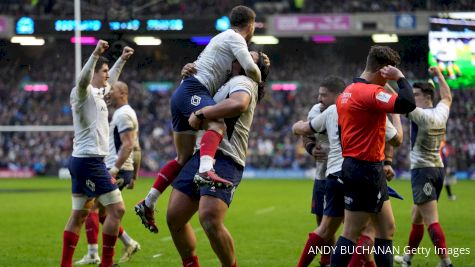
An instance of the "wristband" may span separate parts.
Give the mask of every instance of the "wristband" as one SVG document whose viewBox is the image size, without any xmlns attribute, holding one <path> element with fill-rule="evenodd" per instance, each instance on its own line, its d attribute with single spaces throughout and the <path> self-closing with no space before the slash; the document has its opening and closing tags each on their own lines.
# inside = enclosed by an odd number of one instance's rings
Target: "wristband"
<svg viewBox="0 0 475 267">
<path fill-rule="evenodd" d="M 388 160 L 385 160 L 384 163 L 385 167 L 387 165 L 391 166 L 392 165 L 392 161 Z"/>
</svg>

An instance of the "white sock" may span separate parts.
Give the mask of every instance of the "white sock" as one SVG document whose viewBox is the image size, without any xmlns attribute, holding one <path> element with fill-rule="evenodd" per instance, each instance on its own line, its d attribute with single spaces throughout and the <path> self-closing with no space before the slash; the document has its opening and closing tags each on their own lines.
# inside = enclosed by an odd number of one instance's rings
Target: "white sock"
<svg viewBox="0 0 475 267">
<path fill-rule="evenodd" d="M 404 254 L 403 259 L 405 262 L 411 262 L 413 255 L 409 254 Z"/>
<path fill-rule="evenodd" d="M 126 233 L 126 232 L 125 230 L 120 237 L 119 237 L 121 241 L 122 241 L 125 246 L 131 245 L 130 244 L 133 239 Z"/>
<path fill-rule="evenodd" d="M 210 156 L 205 155 L 205 156 L 200 157 L 200 161 L 199 172 L 200 173 L 206 172 L 212 169 L 213 167 L 214 159 Z"/>
<path fill-rule="evenodd" d="M 88 244 L 88 254 L 92 256 L 98 257 L 98 244 Z"/>
<path fill-rule="evenodd" d="M 441 259 L 442 266 L 450 266 L 448 265 L 452 264 L 450 258 L 448 257 L 444 259 Z"/>
<path fill-rule="evenodd" d="M 145 199 L 145 205 L 150 208 L 153 209 L 154 209 L 155 206 L 158 198 L 161 194 L 158 190 L 152 187 L 147 195 Z"/>
</svg>

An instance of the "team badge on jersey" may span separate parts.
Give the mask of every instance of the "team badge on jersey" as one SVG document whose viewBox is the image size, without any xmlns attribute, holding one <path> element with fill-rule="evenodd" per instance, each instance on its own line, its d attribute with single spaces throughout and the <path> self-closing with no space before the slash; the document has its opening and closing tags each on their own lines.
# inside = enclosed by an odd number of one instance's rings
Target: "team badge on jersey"
<svg viewBox="0 0 475 267">
<path fill-rule="evenodd" d="M 196 95 L 193 95 L 191 99 L 191 105 L 196 106 L 198 106 L 199 105 L 201 101 L 201 97 Z"/>
</svg>

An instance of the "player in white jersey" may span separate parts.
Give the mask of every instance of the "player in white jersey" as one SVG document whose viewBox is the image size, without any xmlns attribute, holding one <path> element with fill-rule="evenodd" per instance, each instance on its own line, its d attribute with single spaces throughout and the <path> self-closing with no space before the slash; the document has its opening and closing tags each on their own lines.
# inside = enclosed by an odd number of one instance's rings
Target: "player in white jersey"
<svg viewBox="0 0 475 267">
<path fill-rule="evenodd" d="M 207 117 L 216 119 L 224 117 L 228 127 L 223 140 L 219 146 L 216 156 L 215 170 L 222 177 L 232 183 L 232 187 L 220 187 L 210 183 L 202 183 L 197 187 L 194 181 L 194 177 L 199 167 L 199 151 L 188 161 L 176 179 L 172 184 L 173 188 L 170 198 L 167 213 L 167 222 L 176 247 L 183 261 L 183 266 L 195 267 L 199 265 L 196 253 L 196 238 L 189 221 L 194 214 L 199 210 L 199 216 L 200 222 L 212 246 L 222 265 L 226 267 L 237 266 L 233 240 L 229 232 L 224 225 L 224 218 L 231 202 L 235 191 L 241 180 L 244 169 L 250 129 L 253 119 L 254 112 L 257 102 L 262 96 L 264 88 L 245 76 L 238 62 L 233 65 L 233 77 L 216 94 L 214 98 L 217 104 L 207 109 L 205 113 Z M 268 66 L 262 63 L 264 56 L 260 55 L 259 64 L 264 80 L 268 72 Z M 195 126 L 203 123 L 200 119 L 193 117 L 189 124 Z M 253 52 L 253 57 L 257 58 L 257 53 Z"/>
<path fill-rule="evenodd" d="M 308 153 L 315 157 L 316 161 L 316 170 L 312 196 L 312 205 L 311 212 L 316 215 L 317 228 L 321 224 L 324 213 L 324 200 L 326 184 L 326 175 L 328 152 L 330 144 L 328 138 L 327 131 L 323 131 L 318 133 L 314 133 L 310 136 L 303 135 L 304 145 Z M 320 85 L 318 92 L 318 103 L 312 107 L 308 114 L 307 119 L 309 121 L 321 115 L 329 106 L 334 104 L 338 95 L 345 87 L 344 81 L 336 77 L 327 77 Z M 320 264 L 322 266 L 327 266 L 330 262 L 330 253 L 321 255 Z M 329 245 L 334 245 L 334 239 L 329 241 Z"/>
<path fill-rule="evenodd" d="M 107 105 L 115 109 L 112 119 L 109 126 L 109 154 L 105 158 L 106 166 L 121 191 L 125 187 L 132 190 L 136 179 L 141 159 L 141 155 L 138 137 L 138 120 L 135 112 L 128 103 L 128 85 L 118 80 L 112 87 L 110 92 L 106 97 Z M 85 227 L 88 244 L 88 253 L 80 260 L 75 263 L 75 265 L 83 265 L 100 262 L 98 251 L 98 245 L 99 223 L 104 221 L 106 217 L 104 208 L 96 201 L 85 222 Z M 124 245 L 124 252 L 119 262 L 125 262 L 129 260 L 133 254 L 140 250 L 140 244 L 131 238 L 121 225 L 118 236 Z"/>
<path fill-rule="evenodd" d="M 438 67 L 431 67 L 429 70 L 430 74 L 435 76 L 439 80 L 441 101 L 434 107 L 433 105 L 435 92 L 432 84 L 426 83 L 414 83 L 413 90 L 416 101 L 417 108 L 407 115 L 411 122 L 411 180 L 414 204 L 412 212 L 412 226 L 408 244 L 409 248 L 407 251 L 416 251 L 423 237 L 424 231 L 424 225 L 427 227 L 430 237 L 441 260 L 439 267 L 453 266 L 452 265 L 447 249 L 444 233 L 439 223 L 437 207 L 437 203 L 443 183 L 445 173 L 441 156 L 439 152 L 441 141 L 445 138 L 446 125 L 452 100 L 450 89 Z M 402 256 L 396 256 L 395 261 L 403 266 L 409 266 L 414 254 L 408 253 Z"/>
<path fill-rule="evenodd" d="M 92 54 L 83 68 L 78 79 L 76 87 L 71 90 L 70 100 L 73 114 L 74 136 L 73 152 L 69 162 L 72 184 L 72 212 L 63 234 L 63 249 L 61 266 L 72 266 L 72 259 L 79 236 L 80 230 L 96 198 L 105 208 L 108 215 L 104 223 L 103 232 L 102 266 L 112 266 L 113 262 L 114 248 L 121 220 L 125 210 L 121 194 L 116 185 L 112 181 L 104 163 L 104 158 L 108 153 L 108 112 L 104 97 L 110 90 L 110 86 L 117 81 L 124 63 L 133 53 L 133 49 L 125 47 L 121 56 L 109 72 L 107 60 L 101 56 L 108 47 L 107 41 L 100 40 Z"/>
<path fill-rule="evenodd" d="M 205 107 L 214 105 L 213 96 L 221 85 L 228 79 L 231 72 L 232 62 L 237 59 L 248 76 L 256 82 L 260 82 L 261 76 L 259 69 L 252 59 L 248 51 L 247 43 L 251 40 L 254 32 L 255 14 L 253 10 L 244 6 L 235 6 L 230 13 L 231 29 L 223 32 L 213 38 L 195 62 L 196 68 L 196 74 L 184 78 L 182 82 L 172 95 L 170 106 L 173 119 L 173 137 L 177 155 L 176 159 L 170 161 L 162 167 L 150 191 L 143 201 L 139 202 L 135 208 L 137 214 L 146 228 L 157 234 L 158 229 L 155 223 L 153 211 L 158 197 L 175 178 L 185 164 L 193 154 L 193 148 L 196 141 L 196 130 L 189 125 L 188 120 L 192 113 L 200 111 Z M 213 161 L 217 148 L 223 137 L 226 126 L 222 119 L 212 120 L 208 118 L 207 130 L 202 139 L 200 165 L 199 172 L 203 179 L 219 182 L 226 183 L 228 181 L 217 176 L 213 169 Z M 201 118 L 203 113 L 197 113 Z"/>
<path fill-rule="evenodd" d="M 314 231 L 310 233 L 307 242 L 301 255 L 298 267 L 309 266 L 309 265 L 317 253 L 309 253 L 310 249 L 313 248 L 333 245 L 332 240 L 335 234 L 343 220 L 344 212 L 344 192 L 343 183 L 341 179 L 341 172 L 343 160 L 338 125 L 338 114 L 336 109 L 336 105 L 331 105 L 322 113 L 309 121 L 300 121 L 294 124 L 292 128 L 294 134 L 303 135 L 307 135 L 311 133 L 327 133 L 330 146 L 325 174 L 327 179 L 326 184 L 324 200 L 324 210 L 322 222 Z M 398 114 L 393 114 L 393 120 L 396 127 L 387 119 L 386 128 L 386 140 L 392 145 L 399 146 L 402 141 L 402 126 Z M 344 87 L 339 91 L 335 92 L 337 97 L 344 89 Z M 321 266 L 327 266 L 331 262 L 325 262 L 326 265 L 321 264 Z M 366 236 L 359 240 L 367 239 Z"/>
</svg>

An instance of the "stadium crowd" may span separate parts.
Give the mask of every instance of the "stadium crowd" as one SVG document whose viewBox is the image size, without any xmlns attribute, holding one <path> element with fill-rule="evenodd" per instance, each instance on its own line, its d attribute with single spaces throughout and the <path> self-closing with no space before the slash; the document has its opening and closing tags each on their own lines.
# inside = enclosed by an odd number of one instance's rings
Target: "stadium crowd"
<svg viewBox="0 0 475 267">
<path fill-rule="evenodd" d="M 290 133 L 292 123 L 305 118 L 309 109 L 316 103 L 318 85 L 327 75 L 339 75 L 348 83 L 361 72 L 361 58 L 339 56 L 349 48 L 345 44 L 321 45 L 299 40 L 299 49 L 289 49 L 296 40 L 288 40 L 275 47 L 265 47 L 274 67 L 270 77 L 270 81 L 296 81 L 301 84 L 297 91 L 271 91 L 269 85 L 266 98 L 258 105 L 251 133 L 247 166 L 256 169 L 310 169 L 314 164 L 303 148 L 299 139 Z M 10 64 L 0 64 L 0 75 L 11 79 L 0 79 L 0 93 L 2 100 L 0 107 L 0 125 L 72 125 L 69 97 L 74 78 L 71 44 L 57 43 L 32 52 L 26 48 L 18 49 L 19 55 L 4 54 L 1 60 Z M 169 99 L 172 91 L 152 92 L 146 89 L 143 82 L 150 81 L 171 81 L 175 86 L 179 83 L 181 66 L 196 57 L 202 48 L 186 41 L 165 42 L 158 48 L 136 48 L 136 55 L 124 69 L 121 79 L 130 85 L 130 102 L 138 114 L 140 126 L 140 140 L 143 153 L 142 168 L 154 172 L 175 154 L 171 136 L 171 118 L 169 108 Z M 72 147 L 72 132 L 1 132 L 0 137 L 0 168 L 32 168 L 38 173 L 56 174 L 59 167 L 66 166 Z M 475 97 L 475 89 L 453 90 L 454 99 L 448 126 L 447 139 L 453 153 L 449 163 L 458 170 L 473 170 L 475 166 L 475 107 L 470 104 Z M 410 80 L 427 79 L 425 60 L 419 57 L 421 51 L 404 43 L 402 70 Z M 406 143 L 397 150 L 394 166 L 399 170 L 409 170 L 409 134 L 407 120 L 403 119 Z M 49 85 L 49 92 L 25 92 L 21 85 L 26 82 L 43 82 Z M 90 48 L 85 48 L 82 55 L 88 55 Z M 366 50 L 369 46 L 361 44 L 361 49 Z M 108 57 L 113 58 L 117 54 L 111 53 Z M 355 47 L 356 40 L 350 44 Z M 284 54 L 277 51 L 289 51 Z"/>
<path fill-rule="evenodd" d="M 337 13 L 360 12 L 402 12 L 432 10 L 437 11 L 458 11 L 475 9 L 475 3 L 470 0 L 419 0 L 415 1 L 405 0 L 378 1 L 362 0 L 347 1 L 341 0 L 310 1 L 280 0 L 265 1 L 261 0 L 248 0 L 244 1 L 232 0 L 207 0 L 201 1 L 187 0 L 149 1 L 141 0 L 135 1 L 132 8 L 128 0 L 115 0 L 111 1 L 101 0 L 82 0 L 81 4 L 83 13 L 89 18 L 122 19 L 177 16 L 184 17 L 214 17 L 227 14 L 232 7 L 239 4 L 243 4 L 254 8 L 258 14 L 266 15 L 277 13 Z M 11 15 L 16 17 L 23 16 L 30 16 L 38 18 L 59 17 L 64 18 L 73 17 L 73 1 L 61 0 L 34 1 L 26 0 L 16 1 L 12 0 L 4 0 L 0 6 L 0 14 Z M 102 9 L 105 5 L 108 9 Z"/>
</svg>

